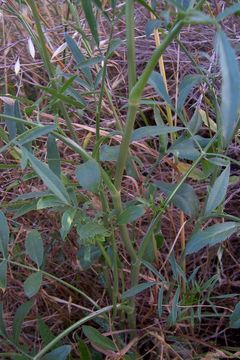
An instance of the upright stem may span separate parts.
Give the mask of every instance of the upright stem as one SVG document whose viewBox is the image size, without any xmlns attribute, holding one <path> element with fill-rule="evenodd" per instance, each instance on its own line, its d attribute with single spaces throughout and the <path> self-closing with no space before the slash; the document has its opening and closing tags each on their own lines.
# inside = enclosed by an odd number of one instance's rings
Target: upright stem
<svg viewBox="0 0 240 360">
<path fill-rule="evenodd" d="M 118 158 L 116 166 L 115 181 L 115 185 L 118 190 L 120 189 L 124 171 L 125 170 L 129 146 L 138 108 L 140 99 L 143 91 L 152 72 L 157 64 L 160 57 L 171 42 L 179 33 L 184 24 L 180 20 L 171 30 L 165 38 L 160 46 L 156 48 L 152 55 L 152 56 L 139 79 L 132 89 L 129 96 L 129 104 L 126 124 Z"/>
<path fill-rule="evenodd" d="M 127 50 L 128 72 L 128 86 L 129 92 L 131 91 L 136 82 L 136 62 L 135 41 L 135 36 L 134 32 L 135 28 L 134 17 L 134 0 L 127 0 L 126 5 L 126 30 L 127 46 Z"/>
</svg>

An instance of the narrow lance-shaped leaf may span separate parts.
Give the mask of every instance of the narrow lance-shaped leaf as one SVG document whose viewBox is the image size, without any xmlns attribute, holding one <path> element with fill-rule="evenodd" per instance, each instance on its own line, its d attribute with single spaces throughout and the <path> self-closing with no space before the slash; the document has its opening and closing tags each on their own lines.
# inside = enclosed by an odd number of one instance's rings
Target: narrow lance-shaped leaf
<svg viewBox="0 0 240 360">
<path fill-rule="evenodd" d="M 69 345 L 63 345 L 53 350 L 41 358 L 41 360 L 66 360 L 71 351 L 71 346 Z"/>
<path fill-rule="evenodd" d="M 4 260 L 0 263 L 0 288 L 3 290 L 5 290 L 7 285 L 7 262 L 8 261 Z"/>
<path fill-rule="evenodd" d="M 236 329 L 240 329 L 240 303 L 238 303 L 235 308 L 233 312 L 230 317 L 230 327 Z"/>
<path fill-rule="evenodd" d="M 63 202 L 69 205 L 70 205 L 71 202 L 68 194 L 63 184 L 60 180 L 48 167 L 48 166 L 39 160 L 30 153 L 28 151 L 27 155 L 30 162 L 33 168 L 38 175 L 49 189 Z"/>
<path fill-rule="evenodd" d="M 43 261 L 43 257 L 44 251 L 42 238 L 40 233 L 36 230 L 32 230 L 28 235 L 25 242 L 26 253 L 31 259 L 33 261 L 37 264 L 38 268 L 42 265 Z"/>
<path fill-rule="evenodd" d="M 69 232 L 72 226 L 74 218 L 76 214 L 77 210 L 73 208 L 70 208 L 63 213 L 61 221 L 61 229 L 60 231 L 62 239 L 65 240 L 65 239 Z"/>
<path fill-rule="evenodd" d="M 22 328 L 22 324 L 25 318 L 31 309 L 33 305 L 33 300 L 31 300 L 21 305 L 17 310 L 13 320 L 13 327 L 12 325 L 13 331 L 13 342 L 16 344 L 18 344 L 20 335 Z"/>
<path fill-rule="evenodd" d="M 65 37 L 67 44 L 69 47 L 77 64 L 85 61 L 86 60 L 76 43 L 68 34 L 65 34 Z M 85 68 L 81 70 L 87 80 L 90 84 L 94 81 L 93 80 L 90 68 Z"/>
<path fill-rule="evenodd" d="M 238 118 L 238 114 L 240 107 L 240 76 L 239 67 L 236 55 L 226 35 L 223 31 L 219 31 L 216 38 L 216 44 L 217 50 L 219 57 L 222 76 L 222 86 L 221 95 L 222 99 L 221 106 L 221 128 L 223 145 L 227 147 L 231 141 L 233 135 L 236 127 Z"/>
<path fill-rule="evenodd" d="M 157 284 L 157 282 L 143 282 L 145 283 L 141 283 L 133 287 L 126 291 L 122 294 L 122 299 L 124 299 L 132 297 L 153 286 Z"/>
<path fill-rule="evenodd" d="M 109 350 L 116 351 L 116 347 L 112 340 L 107 337 L 102 335 L 99 331 L 94 328 L 90 326 L 83 326 L 83 330 L 84 334 L 91 342 L 95 344 L 99 347 L 103 349 Z"/>
<path fill-rule="evenodd" d="M 225 198 L 227 191 L 227 190 L 229 183 L 230 169 L 230 165 L 229 165 L 216 180 L 213 185 L 209 193 L 205 211 L 205 215 L 209 214 L 219 206 Z"/>
<path fill-rule="evenodd" d="M 47 135 L 47 134 L 55 129 L 55 125 L 46 125 L 48 126 L 43 126 L 35 127 L 25 132 L 19 137 L 18 138 L 17 143 L 21 145 L 23 145 L 32 141 L 42 136 Z"/>
<path fill-rule="evenodd" d="M 93 37 L 98 47 L 99 43 L 98 32 L 96 18 L 93 11 L 92 1 L 91 0 L 85 1 L 87 0 L 81 0 L 82 7 L 87 21 Z"/>
<path fill-rule="evenodd" d="M 49 168 L 53 171 L 54 174 L 60 178 L 61 174 L 61 170 L 60 155 L 57 146 L 56 142 L 56 138 L 52 135 L 51 134 L 48 136 L 47 145 L 47 152 L 48 164 Z"/>
<path fill-rule="evenodd" d="M 239 229 L 240 225 L 234 222 L 224 222 L 226 223 L 221 223 L 213 225 L 209 227 L 205 230 L 200 230 L 198 231 L 190 237 L 186 247 L 186 254 L 191 254 L 196 252 L 200 250 L 206 246 L 210 247 L 220 243 L 225 240 L 227 239 Z"/>
<path fill-rule="evenodd" d="M 3 254 L 3 255 L 6 259 L 8 252 L 9 234 L 9 229 L 7 221 L 5 216 L 1 210 L 0 213 L 0 250 Z"/>
<path fill-rule="evenodd" d="M 144 215 L 145 211 L 145 209 L 143 205 L 134 205 L 127 207 L 119 216 L 117 220 L 118 223 L 121 224 L 125 224 L 130 223 L 137 220 L 139 218 Z"/>
</svg>

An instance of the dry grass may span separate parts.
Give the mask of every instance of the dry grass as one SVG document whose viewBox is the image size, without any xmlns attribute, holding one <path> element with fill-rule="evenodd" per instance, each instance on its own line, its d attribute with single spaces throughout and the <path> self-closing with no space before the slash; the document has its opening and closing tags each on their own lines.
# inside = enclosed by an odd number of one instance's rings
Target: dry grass
<svg viewBox="0 0 240 360">
<path fill-rule="evenodd" d="M 239 330 L 229 329 L 225 317 L 232 310 L 235 303 L 232 299 L 216 299 L 216 308 L 223 316 L 204 318 L 203 322 L 193 328 L 191 324 L 183 321 L 173 328 L 166 329 L 166 320 L 170 310 L 169 304 L 165 305 L 162 317 L 157 318 L 157 292 L 153 289 L 138 296 L 138 321 L 141 335 L 148 334 L 144 337 L 140 350 L 143 359 L 222 359 L 227 358 L 221 350 L 234 348 L 239 351 Z M 108 305 L 108 297 L 102 286 L 98 266 L 88 271 L 81 271 L 76 260 L 76 235 L 73 230 L 69 237 L 69 243 L 62 243 L 59 234 L 59 215 L 51 211 L 43 211 L 30 213 L 9 222 L 15 238 L 11 246 L 12 251 L 18 253 L 19 259 L 24 259 L 23 244 L 27 230 L 35 228 L 41 230 L 47 250 L 46 271 L 71 283 L 85 292 L 102 306 Z M 4 2 L 1 6 L 1 31 L 2 39 L 0 65 L 0 85 L 2 94 L 7 93 L 21 97 L 26 105 L 28 100 L 37 99 L 40 95 L 34 85 L 45 85 L 49 82 L 39 55 L 32 59 L 27 48 L 27 35 L 16 17 L 7 13 Z M 34 308 L 24 325 L 23 343 L 32 345 L 37 342 L 35 325 L 37 317 L 41 316 L 56 334 L 86 313 L 85 307 L 91 312 L 91 305 L 70 290 L 45 278 L 43 288 L 38 294 Z M 215 286 L 213 296 L 232 293 L 240 294 L 240 264 L 239 239 L 235 237 L 225 245 L 221 256 L 210 250 L 187 260 L 186 268 L 189 275 L 199 265 L 199 281 L 205 283 L 216 271 L 220 272 L 221 281 Z M 63 1 L 44 1 L 38 3 L 39 10 L 45 22 L 45 32 L 49 48 L 52 53 L 63 43 L 64 32 L 74 33 L 71 17 L 68 18 L 67 9 Z M 181 35 L 181 40 L 204 68 L 210 70 L 212 76 L 219 76 L 215 55 L 212 47 L 213 31 L 206 26 L 186 28 Z M 123 123 L 126 113 L 127 67 L 125 46 L 122 45 L 111 60 L 108 69 L 108 87 L 115 103 L 120 108 L 119 117 Z M 170 266 L 166 261 L 175 242 L 175 253 L 181 255 L 181 243 L 177 236 L 181 225 L 178 211 L 171 206 L 164 216 L 163 231 L 165 242 L 158 254 L 156 268 L 161 268 L 166 279 L 172 276 Z M 23 181 L 23 172 L 17 168 L 1 170 L 0 198 L 2 207 L 21 194 L 42 189 L 41 183 L 35 179 Z M 25 299 L 22 282 L 29 272 L 12 267 L 8 280 L 8 289 L 1 293 L 1 299 L 4 303 L 7 328 L 11 329 L 11 320 L 16 309 Z M 167 51 L 164 58 L 170 93 L 174 96 L 180 79 L 194 70 L 189 60 L 175 42 Z M 148 15 L 139 7 L 136 13 L 137 68 L 140 73 L 155 46 L 153 38 L 146 40 L 144 33 L 144 27 Z M 76 131 L 82 144 L 88 135 L 95 132 L 93 114 L 95 105 L 89 97 L 89 110 L 81 117 L 73 112 L 72 117 Z M 132 152 L 143 162 L 143 169 L 147 172 L 154 162 L 158 150 L 157 143 L 142 142 L 133 145 Z M 124 178 L 124 197 L 129 200 L 138 194 L 140 198 L 144 191 L 143 185 L 144 175 L 140 173 L 138 182 L 129 177 Z M 226 204 L 227 213 L 240 217 L 239 204 L 239 180 L 229 188 Z M 169 158 L 164 160 L 151 176 L 152 180 L 172 180 L 174 165 Z M 74 180 L 73 164 L 80 162 L 77 156 L 62 146 L 60 148 L 64 172 Z M 104 98 L 101 120 L 102 131 L 110 131 L 114 126 L 114 117 L 108 103 L 108 99 Z M 223 24 L 233 43 L 237 45 L 240 39 L 240 27 L 239 18 L 233 17 Z M 69 52 L 63 53 L 55 60 L 65 71 L 70 73 L 74 65 Z M 137 225 L 135 238 L 140 239 L 150 221 L 151 213 L 147 212 Z M 108 26 L 102 18 L 99 23 L 102 48 L 106 47 L 108 35 Z M 189 99 L 187 111 L 190 115 L 201 96 L 197 88 Z M 0 164 L 15 165 L 19 162 L 9 153 L 0 156 Z M 229 149 L 229 156 L 239 160 L 240 149 L 239 144 L 233 143 Z M 124 38 L 125 25 L 122 19 L 116 27 L 116 37 Z M 149 124 L 153 124 L 153 115 L 151 109 L 146 106 L 143 110 Z M 118 244 L 125 265 L 124 272 L 129 273 L 128 256 Z M 14 74 L 14 65 L 19 56 L 21 65 L 21 77 Z M 143 269 L 140 277 L 145 280 L 155 280 L 151 273 Z M 200 195 L 206 190 L 204 185 L 192 181 L 193 185 Z M 28 22 L 32 24 L 31 16 L 24 5 L 21 9 Z M 41 115 L 41 120 L 47 124 L 53 121 L 50 114 Z M 38 156 L 44 158 L 44 147 L 38 141 Z M 1 351 L 11 351 L 7 344 L 1 343 Z M 152 98 L 153 94 L 151 89 L 147 89 L 145 93 L 146 97 Z M 186 235 L 192 228 L 192 224 L 187 222 L 185 229 Z M 98 206 L 97 199 L 92 199 L 92 210 Z M 239 169 L 233 169 L 233 175 L 239 177 Z M 203 308 L 207 312 L 210 304 L 204 303 Z M 36 110 L 30 118 L 36 119 L 38 114 Z M 201 52 L 207 53 L 210 58 L 202 57 Z M 118 144 L 120 139 L 117 135 L 113 141 Z M 87 27 L 82 20 L 83 27 L 87 32 Z M 216 7 L 212 5 L 212 12 L 216 11 Z M 91 139 L 87 147 L 91 149 Z M 220 5 L 224 6 L 226 2 L 222 1 Z M 139 125 L 144 120 L 139 118 Z"/>
</svg>

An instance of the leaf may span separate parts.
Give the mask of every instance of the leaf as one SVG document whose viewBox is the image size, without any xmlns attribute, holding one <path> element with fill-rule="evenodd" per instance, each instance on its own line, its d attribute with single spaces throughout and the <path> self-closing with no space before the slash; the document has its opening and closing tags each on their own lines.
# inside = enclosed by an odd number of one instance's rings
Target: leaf
<svg viewBox="0 0 240 360">
<path fill-rule="evenodd" d="M 8 261 L 4 260 L 0 263 L 0 287 L 2 290 L 6 289 L 7 283 L 7 262 Z"/>
<path fill-rule="evenodd" d="M 77 231 L 82 241 L 92 238 L 93 238 L 96 236 L 106 236 L 108 235 L 108 231 L 107 230 L 102 224 L 92 223 L 85 223 L 87 224 L 82 224 L 77 226 Z"/>
<path fill-rule="evenodd" d="M 240 329 L 240 303 L 238 303 L 235 308 L 233 312 L 230 316 L 230 328 L 239 329 Z"/>
<path fill-rule="evenodd" d="M 239 4 L 235 4 L 229 7 L 228 7 L 217 16 L 216 20 L 219 22 L 223 20 L 227 17 L 236 13 L 240 11 L 240 4 L 238 3 Z"/>
<path fill-rule="evenodd" d="M 86 270 L 90 268 L 93 264 L 97 262 L 101 255 L 101 251 L 100 251 L 99 247 L 95 246 L 90 246 L 90 249 L 89 248 L 89 246 L 81 246 L 80 250 L 78 251 L 77 256 L 81 270 Z M 88 249 L 89 249 L 90 251 L 89 257 L 87 260 L 85 254 Z"/>
<path fill-rule="evenodd" d="M 70 208 L 64 212 L 62 216 L 61 223 L 61 228 L 60 232 L 62 239 L 62 240 L 66 240 L 65 239 L 69 232 L 72 226 L 74 218 L 76 214 L 77 210 L 73 208 Z"/>
<path fill-rule="evenodd" d="M 51 60 L 52 60 L 64 51 L 67 47 L 67 43 L 65 42 L 59 46 L 54 52 L 51 58 Z"/>
<path fill-rule="evenodd" d="M 161 21 L 158 19 L 152 19 L 146 22 L 148 23 L 145 26 L 145 33 L 147 38 L 149 38 L 154 31 L 155 30 L 161 27 Z"/>
<path fill-rule="evenodd" d="M 169 322 L 170 320 L 171 325 L 173 325 L 175 324 L 177 320 L 178 310 L 179 299 L 180 293 L 180 287 L 178 287 L 174 295 L 174 297 L 173 299 L 171 312 L 169 318 Z"/>
<path fill-rule="evenodd" d="M 83 188 L 91 192 L 98 192 L 101 181 L 101 174 L 100 169 L 98 163 L 94 160 L 89 160 L 83 164 L 79 165 L 76 170 L 76 176 L 79 183 Z"/>
<path fill-rule="evenodd" d="M 230 166 L 229 164 L 226 168 L 216 180 L 213 185 L 208 196 L 208 198 L 205 210 L 204 215 L 207 215 L 217 208 L 223 201 L 225 198 L 227 191 L 228 186 L 229 184 L 230 170 Z"/>
<path fill-rule="evenodd" d="M 92 1 L 81 0 L 82 7 L 87 21 L 93 37 L 98 47 L 99 45 L 99 40 L 98 35 L 97 24 L 96 19 L 94 14 L 92 5 Z"/>
<path fill-rule="evenodd" d="M 41 360 L 66 360 L 71 351 L 71 346 L 69 345 L 63 345 L 53 350 L 49 353 L 42 357 Z"/>
<path fill-rule="evenodd" d="M 21 145 L 23 145 L 32 141 L 42 136 L 46 135 L 50 132 L 54 130 L 57 127 L 54 125 L 46 125 L 48 126 L 43 126 L 35 127 L 25 132 L 18 138 L 17 143 Z"/>
<path fill-rule="evenodd" d="M 24 282 L 24 291 L 26 296 L 30 298 L 37 294 L 41 286 L 42 282 L 42 272 L 38 271 L 30 275 Z"/>
<path fill-rule="evenodd" d="M 30 260 L 34 261 L 37 265 L 39 269 L 43 262 L 43 257 L 44 251 L 42 238 L 40 233 L 36 230 L 32 230 L 28 235 L 25 242 L 26 254 L 32 259 Z"/>
<path fill-rule="evenodd" d="M 199 201 L 191 185 L 183 183 L 180 187 L 175 194 L 172 199 L 172 203 L 177 207 L 179 208 L 190 217 L 196 217 L 199 211 Z M 177 186 L 178 185 L 162 182 L 155 182 L 156 186 L 167 196 L 169 197 L 173 191 L 174 191 Z"/>
<path fill-rule="evenodd" d="M 42 341 L 44 347 L 52 341 L 55 337 L 51 330 L 46 324 L 43 320 L 44 319 L 39 318 L 37 321 L 37 325 L 38 331 L 41 337 Z M 53 348 L 61 346 L 62 345 L 58 342 Z"/>
<path fill-rule="evenodd" d="M 58 177 L 48 168 L 46 164 L 43 163 L 32 155 L 31 153 L 27 152 L 27 155 L 30 162 L 34 170 L 37 174 L 42 180 L 49 189 L 62 201 L 66 204 L 70 205 L 71 202 L 68 194 L 64 186 Z"/>
<path fill-rule="evenodd" d="M 22 326 L 22 324 L 25 318 L 31 309 L 33 305 L 33 300 L 31 300 L 21 305 L 18 308 L 15 314 L 13 321 L 13 327 L 12 325 L 13 331 L 13 342 L 16 344 L 18 344 Z"/>
<path fill-rule="evenodd" d="M 158 293 L 158 301 L 157 306 L 158 312 L 158 316 L 161 317 L 163 312 L 163 298 L 164 288 L 165 287 L 161 286 Z"/>
<path fill-rule="evenodd" d="M 58 198 L 53 195 L 49 195 L 41 198 L 37 201 L 37 204 L 36 209 L 39 210 L 47 208 L 61 207 L 65 206 Z"/>
<path fill-rule="evenodd" d="M 100 161 L 104 161 L 102 162 L 109 161 L 117 161 L 118 155 L 119 155 L 120 147 L 119 145 L 114 146 L 104 145 L 100 147 Z"/>
<path fill-rule="evenodd" d="M 189 240 L 186 247 L 186 255 L 191 254 L 196 252 L 207 246 L 211 247 L 227 239 L 238 230 L 239 226 L 240 225 L 234 222 L 224 222 L 226 223 L 221 223 L 213 225 L 209 227 L 205 230 L 200 230 L 190 236 Z"/>
<path fill-rule="evenodd" d="M 177 110 L 178 112 L 182 110 L 184 105 L 185 101 L 189 95 L 192 90 L 192 88 L 198 84 L 203 80 L 203 76 L 201 75 L 186 75 L 181 82 L 179 88 L 179 95 L 177 103 Z"/>
<path fill-rule="evenodd" d="M 6 329 L 4 321 L 3 303 L 0 303 L 0 335 L 5 336 L 6 338 L 7 334 Z"/>
<path fill-rule="evenodd" d="M 137 220 L 139 218 L 144 215 L 145 211 L 144 205 L 134 205 L 127 207 L 119 216 L 117 220 L 118 224 L 125 224 L 130 223 Z"/>
<path fill-rule="evenodd" d="M 75 61 L 78 63 L 85 61 L 85 58 L 74 40 L 67 34 L 65 34 L 65 37 L 67 44 L 69 47 L 73 55 Z M 90 68 L 84 68 L 83 67 L 82 72 L 87 80 L 90 84 L 94 81 L 93 80 Z"/>
<path fill-rule="evenodd" d="M 79 339 L 78 342 L 78 346 L 80 358 L 80 360 L 92 360 L 92 357 L 90 351 L 88 347 L 83 340 Z"/>
<path fill-rule="evenodd" d="M 173 127 L 167 126 L 144 126 L 133 131 L 131 139 L 131 141 L 136 141 L 146 138 L 162 135 L 164 134 L 173 133 L 184 129 L 183 127 L 171 126 Z"/>
<path fill-rule="evenodd" d="M 0 251 L 4 254 L 2 255 L 6 258 L 8 254 L 9 232 L 9 229 L 7 221 L 5 216 L 3 212 L 1 210 L 0 212 Z"/>
<path fill-rule="evenodd" d="M 149 78 L 148 83 L 153 87 L 160 97 L 164 99 L 164 101 L 168 104 L 173 108 L 172 102 L 169 96 L 167 91 L 161 74 L 155 71 L 153 71 Z"/>
<path fill-rule="evenodd" d="M 15 121 L 10 120 L 6 118 L 5 122 L 6 122 L 7 129 L 9 134 L 9 139 L 11 140 L 15 138 L 17 134 L 17 127 Z M 11 102 L 4 102 L 4 114 L 8 116 L 15 116 L 15 102 L 12 98 L 11 100 L 10 98 Z"/>
<path fill-rule="evenodd" d="M 231 141 L 236 127 L 238 118 L 238 113 L 240 106 L 240 75 L 239 68 L 236 55 L 226 35 L 223 31 L 219 31 L 216 37 L 216 46 L 220 61 L 220 66 L 222 75 L 221 104 L 221 128 L 223 145 L 227 147 Z"/>
<path fill-rule="evenodd" d="M 145 282 L 137 285 L 122 293 L 122 299 L 126 299 L 130 297 L 132 297 L 136 295 L 149 288 L 158 284 L 157 282 Z"/>
<path fill-rule="evenodd" d="M 116 347 L 112 340 L 107 337 L 102 335 L 99 331 L 94 328 L 90 326 L 83 326 L 83 332 L 86 337 L 93 343 L 97 345 L 99 347 L 103 349 L 109 350 L 116 351 Z"/>
</svg>

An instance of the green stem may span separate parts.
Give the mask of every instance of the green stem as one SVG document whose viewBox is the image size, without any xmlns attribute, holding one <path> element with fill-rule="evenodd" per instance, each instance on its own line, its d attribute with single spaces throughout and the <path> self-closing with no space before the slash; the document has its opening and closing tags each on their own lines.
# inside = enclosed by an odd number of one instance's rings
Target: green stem
<svg viewBox="0 0 240 360">
<path fill-rule="evenodd" d="M 135 42 L 135 32 L 134 11 L 134 0 L 127 0 L 126 5 L 126 27 L 127 49 L 128 71 L 128 84 L 129 92 L 131 91 L 136 82 L 136 63 Z"/>
<path fill-rule="evenodd" d="M 98 304 L 96 302 L 83 292 L 74 286 L 55 276 L 49 273 L 39 269 L 13 261 L 9 259 L 0 258 L 0 261 L 6 261 L 10 264 L 32 271 L 37 272 L 41 271 L 42 274 L 48 278 L 53 279 L 53 280 L 58 282 L 74 291 L 79 294 L 87 300 L 98 309 L 100 308 Z"/>
<path fill-rule="evenodd" d="M 37 360 L 42 358 L 47 352 L 61 340 L 70 333 L 85 323 L 101 315 L 111 311 L 114 307 L 111 305 L 98 310 L 91 314 L 85 317 L 73 324 L 63 331 L 45 346 L 38 354 L 33 357 L 33 360 Z M 117 308 L 118 308 L 122 305 L 118 304 L 117 304 Z"/>
<path fill-rule="evenodd" d="M 124 171 L 125 170 L 128 153 L 129 146 L 133 129 L 140 100 L 143 91 L 151 74 L 153 71 L 160 57 L 163 53 L 167 47 L 178 34 L 183 26 L 183 24 L 180 20 L 171 30 L 168 35 L 164 39 L 159 47 L 155 49 L 150 60 L 146 66 L 144 71 L 135 85 L 132 89 L 129 96 L 129 104 L 126 124 L 118 158 L 116 166 L 115 181 L 115 185 L 118 190 L 120 189 Z"/>
</svg>

